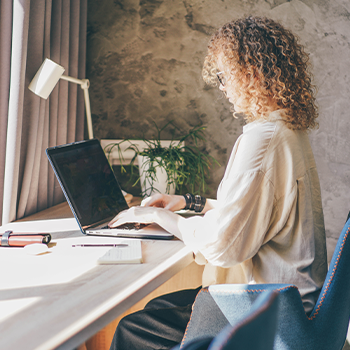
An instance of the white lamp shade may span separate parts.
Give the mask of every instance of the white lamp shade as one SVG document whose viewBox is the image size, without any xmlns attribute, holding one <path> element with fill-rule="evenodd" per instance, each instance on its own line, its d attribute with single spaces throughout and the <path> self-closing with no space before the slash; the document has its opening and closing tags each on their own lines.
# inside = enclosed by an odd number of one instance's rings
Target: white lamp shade
<svg viewBox="0 0 350 350">
<path fill-rule="evenodd" d="M 34 77 L 28 87 L 34 93 L 42 98 L 47 99 L 61 77 L 65 69 L 61 66 L 51 60 L 46 58 L 42 64 Z"/>
</svg>

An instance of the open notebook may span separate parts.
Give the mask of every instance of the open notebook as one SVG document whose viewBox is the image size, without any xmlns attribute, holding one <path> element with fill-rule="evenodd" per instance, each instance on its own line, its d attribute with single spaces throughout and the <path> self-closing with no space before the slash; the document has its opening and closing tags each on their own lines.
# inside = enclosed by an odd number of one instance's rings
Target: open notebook
<svg viewBox="0 0 350 350">
<path fill-rule="evenodd" d="M 94 139 L 48 148 L 46 151 L 47 156 L 73 213 L 79 225 L 80 229 L 84 234 L 109 236 L 158 239 L 170 239 L 174 236 L 156 224 L 151 224 L 144 227 L 137 225 L 128 225 L 111 229 L 107 225 L 110 220 L 121 211 L 128 208 L 126 201 L 112 169 L 98 140 Z"/>
</svg>

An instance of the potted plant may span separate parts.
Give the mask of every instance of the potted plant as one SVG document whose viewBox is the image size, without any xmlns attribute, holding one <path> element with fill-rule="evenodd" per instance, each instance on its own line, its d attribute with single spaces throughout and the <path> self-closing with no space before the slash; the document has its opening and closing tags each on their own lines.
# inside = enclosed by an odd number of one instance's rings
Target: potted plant
<svg viewBox="0 0 350 350">
<path fill-rule="evenodd" d="M 133 155 L 130 162 L 132 171 L 137 161 L 139 170 L 139 175 L 133 186 L 140 182 L 143 196 L 148 196 L 156 192 L 174 194 L 176 189 L 178 193 L 192 192 L 190 193 L 205 193 L 207 188 L 206 180 L 209 178 L 209 170 L 212 163 L 219 164 L 213 157 L 202 152 L 199 147 L 199 143 L 205 141 L 204 132 L 206 126 L 196 126 L 177 139 L 173 135 L 181 130 L 170 121 L 164 127 L 160 128 L 155 124 L 157 134 L 156 138 L 151 140 L 143 138 L 141 142 L 133 140 L 126 139 L 119 142 L 109 144 L 104 148 L 108 158 L 115 148 L 117 149 L 122 172 L 126 171 L 123 165 L 125 163 L 123 153 L 132 151 Z M 163 141 L 161 137 L 162 132 L 171 125 L 172 126 L 173 136 L 170 141 Z"/>
</svg>

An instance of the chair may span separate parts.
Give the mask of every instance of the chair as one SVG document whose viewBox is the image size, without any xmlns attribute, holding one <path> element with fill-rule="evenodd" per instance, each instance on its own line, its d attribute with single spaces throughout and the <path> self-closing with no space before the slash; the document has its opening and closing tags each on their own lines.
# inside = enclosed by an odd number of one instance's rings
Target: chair
<svg viewBox="0 0 350 350">
<path fill-rule="evenodd" d="M 249 349 L 260 350 L 272 350 L 273 346 L 277 323 L 278 293 L 270 291 L 261 294 L 254 303 L 250 311 L 237 323 L 233 326 L 227 325 L 216 337 L 204 336 L 197 338 L 187 343 L 180 349 L 187 350 L 238 350 L 245 350 Z M 179 350 L 181 345 L 180 344 L 171 350 Z"/>
<path fill-rule="evenodd" d="M 186 344 L 198 337 L 208 336 L 215 337 L 228 324 L 234 325 L 251 307 L 254 301 L 263 291 L 276 291 L 279 295 L 278 322 L 273 350 L 341 350 L 345 342 L 349 322 L 350 310 L 350 244 L 349 240 L 350 224 L 349 218 L 341 233 L 336 246 L 325 281 L 314 309 L 309 316 L 305 314 L 300 294 L 296 286 L 287 284 L 231 285 L 215 285 L 201 289 L 196 298 L 190 320 L 182 342 L 181 349 L 185 349 Z"/>
</svg>

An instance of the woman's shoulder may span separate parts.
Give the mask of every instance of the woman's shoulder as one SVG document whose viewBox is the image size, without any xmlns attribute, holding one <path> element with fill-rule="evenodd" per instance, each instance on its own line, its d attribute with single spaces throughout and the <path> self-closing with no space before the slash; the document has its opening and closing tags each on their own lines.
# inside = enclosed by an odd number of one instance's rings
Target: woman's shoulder
<svg viewBox="0 0 350 350">
<path fill-rule="evenodd" d="M 284 121 L 280 117 L 273 120 L 257 120 L 244 126 L 243 133 L 239 143 L 235 159 L 236 164 L 239 163 L 241 170 L 247 170 L 251 169 L 260 170 L 271 167 L 271 163 L 274 163 L 276 159 L 276 153 L 294 153 L 293 149 L 296 147 L 300 147 L 300 133 L 289 129 Z"/>
<path fill-rule="evenodd" d="M 247 124 L 243 128 L 243 135 L 245 139 L 251 142 L 259 144 L 261 142 L 265 143 L 270 142 L 273 138 L 278 144 L 281 139 L 289 140 L 293 142 L 294 139 L 307 136 L 307 132 L 304 130 L 293 130 L 289 128 L 284 116 L 286 111 L 282 109 L 271 112 L 270 115 L 265 118 L 257 119 Z"/>
<path fill-rule="evenodd" d="M 280 128 L 275 120 L 273 122 L 262 120 L 257 120 L 243 126 L 243 131 L 241 144 L 248 148 L 253 150 L 260 149 L 266 150 L 268 147 L 275 134 Z"/>
<path fill-rule="evenodd" d="M 268 151 L 272 140 L 273 140 L 276 129 L 276 123 L 270 123 L 254 121 L 244 126 L 243 133 L 239 139 L 235 149 L 234 159 L 234 171 L 239 173 L 246 172 L 258 171 L 260 170 L 264 159 Z"/>
</svg>

